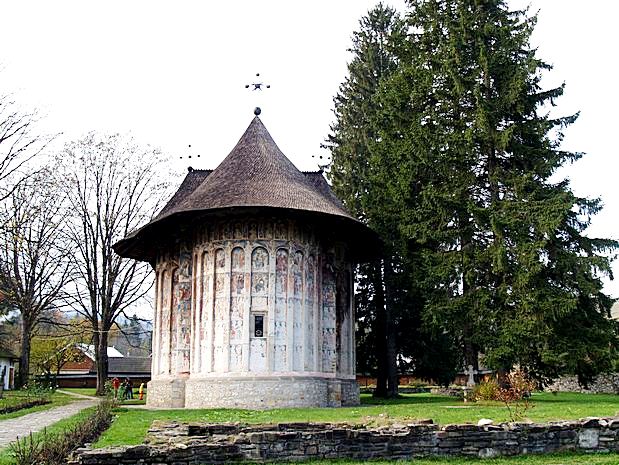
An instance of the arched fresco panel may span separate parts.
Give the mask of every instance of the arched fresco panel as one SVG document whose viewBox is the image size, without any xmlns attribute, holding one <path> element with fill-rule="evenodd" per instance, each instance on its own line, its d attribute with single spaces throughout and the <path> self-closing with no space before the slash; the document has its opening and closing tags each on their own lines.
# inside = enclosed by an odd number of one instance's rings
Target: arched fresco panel
<svg viewBox="0 0 619 465">
<path fill-rule="evenodd" d="M 178 330 L 179 316 L 177 311 L 179 302 L 179 272 L 177 267 L 172 273 L 171 311 L 170 309 L 170 365 L 169 369 L 171 374 L 177 374 L 178 358 Z"/>
<path fill-rule="evenodd" d="M 274 327 L 274 360 L 273 367 L 274 371 L 283 371 L 287 370 L 287 308 L 288 286 L 288 259 L 289 255 L 287 249 L 278 249 L 276 253 L 276 277 Z"/>
<path fill-rule="evenodd" d="M 338 373 L 344 375 L 351 374 L 351 362 L 352 360 L 350 346 L 352 337 L 351 306 L 351 279 L 349 270 L 340 270 L 336 276 L 337 290 L 336 327 L 338 362 Z"/>
<path fill-rule="evenodd" d="M 328 254 L 323 264 L 322 283 L 322 305 L 321 328 L 322 326 L 321 348 L 322 372 L 335 372 L 336 366 L 336 287 L 333 257 Z"/>
<path fill-rule="evenodd" d="M 304 322 L 303 303 L 303 280 L 304 258 L 303 252 L 297 250 L 293 256 L 291 271 L 291 277 L 293 281 L 292 292 L 289 301 L 289 306 L 292 310 L 293 325 L 293 371 L 303 371 L 304 367 L 303 358 L 304 334 L 303 333 Z"/>
<path fill-rule="evenodd" d="M 201 348 L 199 372 L 207 372 L 211 371 L 212 349 L 211 350 L 212 326 L 213 320 L 212 316 L 213 304 L 213 277 L 212 260 L 211 255 L 208 251 L 204 251 L 201 256 L 201 274 L 199 284 L 201 288 L 199 306 L 200 310 L 199 325 L 199 343 Z"/>
<path fill-rule="evenodd" d="M 245 250 L 239 246 L 232 249 L 230 283 L 230 353 L 229 370 L 233 372 L 242 370 L 242 359 L 243 327 L 246 295 L 245 272 Z M 239 224 L 235 224 L 235 236 L 243 229 Z"/>
<path fill-rule="evenodd" d="M 224 372 L 227 368 L 227 361 L 224 357 L 225 349 L 228 342 L 228 317 L 229 297 L 226 293 L 225 253 L 223 249 L 217 249 L 215 253 L 214 291 L 214 336 L 213 345 L 214 349 L 213 353 L 214 371 L 219 372 Z"/>
<path fill-rule="evenodd" d="M 251 307 L 249 323 L 250 323 L 250 350 L 249 369 L 253 372 L 263 372 L 267 370 L 267 329 L 269 284 L 269 263 L 270 261 L 268 251 L 263 247 L 257 247 L 252 251 L 251 272 Z"/>
<path fill-rule="evenodd" d="M 314 306 L 315 302 L 316 282 L 315 259 L 313 255 L 310 255 L 307 260 L 306 269 L 305 304 L 305 359 L 304 363 L 306 371 L 314 371 L 315 341 L 315 330 L 314 326 L 315 312 Z"/>
<path fill-rule="evenodd" d="M 161 312 L 159 332 L 160 333 L 159 362 L 159 374 L 170 374 L 170 359 L 171 353 L 170 349 L 171 341 L 171 308 L 172 284 L 171 273 L 167 270 L 162 271 L 161 295 Z"/>
<path fill-rule="evenodd" d="M 172 348 L 173 362 L 172 366 L 175 373 L 189 373 L 190 369 L 191 320 L 191 307 L 192 291 L 191 287 L 192 265 L 192 255 L 188 250 L 183 250 L 179 257 L 179 267 L 175 270 L 174 277 L 174 288 L 173 296 L 174 300 L 172 310 L 174 320 L 172 324 L 173 340 Z"/>
</svg>

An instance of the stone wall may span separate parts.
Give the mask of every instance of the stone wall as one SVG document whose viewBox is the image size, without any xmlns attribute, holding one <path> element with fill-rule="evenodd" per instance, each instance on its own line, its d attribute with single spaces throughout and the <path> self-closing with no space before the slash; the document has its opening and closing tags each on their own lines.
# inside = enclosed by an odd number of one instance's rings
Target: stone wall
<svg viewBox="0 0 619 465">
<path fill-rule="evenodd" d="M 571 392 L 590 393 L 595 394 L 599 393 L 612 394 L 619 394 L 619 373 L 611 373 L 609 374 L 602 374 L 596 377 L 594 382 L 590 384 L 586 389 L 578 383 L 578 380 L 576 376 L 570 376 L 562 377 L 556 380 L 550 385 L 545 388 L 546 391 L 565 392 Z"/>
<path fill-rule="evenodd" d="M 304 423 L 254 426 L 226 424 L 220 425 L 154 422 L 144 445 L 90 450 L 79 449 L 70 463 L 74 465 L 127 465 L 132 464 L 155 465 L 191 465 L 204 463 L 289 461 L 304 459 L 335 459 L 346 458 L 358 460 L 374 459 L 403 460 L 424 456 L 468 456 L 485 458 L 506 455 L 549 453 L 563 451 L 602 452 L 619 452 L 619 418 L 606 418 L 544 424 L 508 424 L 483 426 L 467 425 L 449 425 L 440 427 L 429 422 L 425 424 L 395 425 L 381 428 Z"/>
<path fill-rule="evenodd" d="M 215 405 L 228 408 L 242 408 L 247 406 L 247 399 L 252 399 L 251 408 L 256 409 L 282 408 L 293 407 L 338 407 L 344 405 L 359 405 L 359 391 L 355 398 L 344 397 L 340 393 L 340 381 L 335 379 L 315 377 L 287 376 L 271 376 L 269 377 L 242 377 L 218 379 L 187 380 L 185 406 L 191 408 L 198 408 L 204 405 Z M 331 396 L 331 391 L 336 391 L 339 393 Z"/>
</svg>

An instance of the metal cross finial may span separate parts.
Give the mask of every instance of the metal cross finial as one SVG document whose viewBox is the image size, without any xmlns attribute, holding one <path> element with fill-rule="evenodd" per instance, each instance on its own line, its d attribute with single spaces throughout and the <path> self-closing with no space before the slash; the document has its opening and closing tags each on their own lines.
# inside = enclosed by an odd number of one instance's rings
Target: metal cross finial
<svg viewBox="0 0 619 465">
<path fill-rule="evenodd" d="M 331 157 L 325 157 L 325 159 L 326 163 L 322 164 L 323 156 L 321 155 L 317 157 L 321 160 L 317 163 L 319 170 L 319 171 L 324 172 L 326 168 L 328 168 L 331 163 Z M 316 156 L 312 154 L 312 158 L 316 158 Z"/>
<path fill-rule="evenodd" d="M 254 91 L 259 90 L 263 90 L 263 87 L 268 88 L 266 89 L 270 88 L 270 84 L 266 84 L 262 82 L 255 82 L 250 84 L 246 84 L 245 87 L 246 89 L 252 87 L 253 92 Z M 256 77 L 259 78 L 260 74 L 256 72 Z"/>
<path fill-rule="evenodd" d="M 192 158 L 192 155 L 191 154 L 186 157 L 190 159 Z M 197 158 L 201 158 L 200 157 L 199 153 L 198 155 L 196 155 Z M 191 149 L 191 144 L 190 145 L 189 143 L 188 148 Z M 181 159 L 183 159 L 183 156 L 178 157 Z M 191 152 L 191 150 L 189 151 Z"/>
</svg>

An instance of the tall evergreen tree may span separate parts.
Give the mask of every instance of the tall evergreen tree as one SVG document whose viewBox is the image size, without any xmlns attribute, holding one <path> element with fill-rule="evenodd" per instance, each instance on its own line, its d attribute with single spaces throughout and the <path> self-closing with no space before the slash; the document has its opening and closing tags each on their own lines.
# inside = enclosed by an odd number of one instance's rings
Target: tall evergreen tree
<svg viewBox="0 0 619 465">
<path fill-rule="evenodd" d="M 370 184 L 369 163 L 371 147 L 378 138 L 371 119 L 378 110 L 373 98 L 382 80 L 397 69 L 397 58 L 393 51 L 393 44 L 398 42 L 405 34 L 404 23 L 393 9 L 380 4 L 360 20 L 360 29 L 353 34 L 352 59 L 348 66 L 349 75 L 334 100 L 336 120 L 328 140 L 332 156 L 332 162 L 329 176 L 335 191 L 352 213 L 376 228 L 381 212 L 376 210 L 376 203 L 371 199 L 375 192 Z M 358 325 L 357 337 L 363 356 L 357 358 L 366 364 L 359 367 L 362 371 L 376 369 L 377 381 L 376 395 L 383 396 L 397 394 L 397 384 L 394 318 L 394 291 L 385 272 L 390 268 L 392 233 L 385 229 L 378 231 L 386 242 L 385 263 L 381 260 L 362 266 L 359 270 L 357 307 Z"/>
<path fill-rule="evenodd" d="M 382 260 L 361 266 L 358 271 L 356 307 L 357 313 L 358 369 L 363 372 L 374 372 L 377 376 L 376 396 L 397 396 L 398 380 L 398 367 L 446 384 L 453 378 L 458 361 L 454 357 L 454 344 L 451 335 L 421 325 L 421 310 L 423 306 L 422 273 L 417 254 L 408 254 L 407 241 L 400 231 L 400 218 L 404 208 L 411 208 L 394 196 L 403 189 L 392 184 L 402 181 L 400 161 L 391 156 L 391 142 L 385 138 L 383 102 L 377 99 L 385 82 L 398 72 L 401 63 L 409 53 L 406 47 L 407 25 L 394 10 L 380 4 L 360 20 L 360 29 L 353 34 L 352 60 L 349 66 L 349 75 L 335 99 L 335 121 L 329 141 L 332 157 L 332 163 L 329 175 L 336 193 L 342 198 L 350 210 L 379 233 L 385 245 Z"/>
<path fill-rule="evenodd" d="M 609 259 L 603 254 L 617 248 L 615 241 L 589 238 L 583 234 L 591 216 L 600 210 L 600 201 L 575 197 L 567 181 L 555 182 L 550 178 L 562 165 L 577 160 L 582 155 L 561 150 L 562 132 L 577 116 L 554 118 L 546 110 L 563 92 L 563 87 L 545 90 L 540 86 L 541 74 L 551 67 L 537 57 L 529 42 L 536 20 L 522 11 L 510 11 L 502 0 L 410 0 L 408 21 L 411 33 L 398 55 L 404 58 L 371 100 L 381 109 L 374 114 L 375 148 L 370 159 L 371 184 L 385 196 L 373 199 L 399 213 L 387 219 L 400 234 L 406 260 L 424 270 L 424 322 L 438 334 L 459 342 L 467 364 L 476 365 L 478 351 L 482 351 L 489 366 L 506 370 L 518 363 L 540 379 L 566 372 L 577 373 L 584 381 L 608 366 L 617 343 L 615 327 L 608 317 L 611 301 L 603 292 L 599 274 L 610 274 Z"/>
</svg>

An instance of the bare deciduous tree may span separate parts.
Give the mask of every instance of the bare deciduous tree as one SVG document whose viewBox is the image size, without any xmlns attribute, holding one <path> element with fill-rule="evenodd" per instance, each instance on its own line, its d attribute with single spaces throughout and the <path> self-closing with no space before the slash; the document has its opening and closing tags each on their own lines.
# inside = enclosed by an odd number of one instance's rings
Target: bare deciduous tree
<svg viewBox="0 0 619 465">
<path fill-rule="evenodd" d="M 23 386 L 28 380 L 30 362 L 30 343 L 38 324 L 45 313 L 61 304 L 64 287 L 70 275 L 69 271 L 70 263 L 68 259 L 70 253 L 63 232 L 64 210 L 57 191 L 49 180 L 49 174 L 44 170 L 37 175 L 16 185 L 0 207 L 0 217 L 4 226 L 0 231 L 0 286 L 12 308 L 19 311 L 21 318 L 21 347 L 18 383 Z"/>
<path fill-rule="evenodd" d="M 21 111 L 10 94 L 0 95 L 0 201 L 6 200 L 21 181 L 30 175 L 23 173 L 23 169 L 28 162 L 42 152 L 54 136 L 45 136 L 35 131 L 34 127 L 38 120 L 36 112 Z"/>
<path fill-rule="evenodd" d="M 87 319 L 92 327 L 97 371 L 97 395 L 103 395 L 108 372 L 107 346 L 109 333 L 117 317 L 144 299 L 152 286 L 151 268 L 148 264 L 119 257 L 112 249 L 113 244 L 150 219 L 159 207 L 167 192 L 168 183 L 159 176 L 163 159 L 160 152 L 154 148 L 137 146 L 132 139 L 118 135 L 101 136 L 91 133 L 83 139 L 67 144 L 59 157 L 72 216 L 66 231 L 76 251 L 72 257 L 74 265 L 72 308 Z"/>
</svg>

